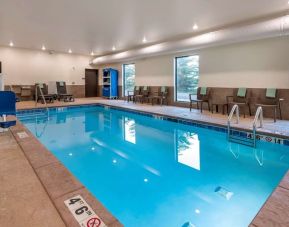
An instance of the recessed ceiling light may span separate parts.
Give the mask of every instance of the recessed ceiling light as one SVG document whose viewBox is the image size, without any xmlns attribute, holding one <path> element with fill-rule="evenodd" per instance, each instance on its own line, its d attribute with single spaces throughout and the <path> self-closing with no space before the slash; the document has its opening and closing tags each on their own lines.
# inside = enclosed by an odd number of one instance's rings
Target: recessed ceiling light
<svg viewBox="0 0 289 227">
<path fill-rule="evenodd" d="M 198 29 L 198 25 L 195 23 L 193 26 L 193 30 L 197 30 Z"/>
<path fill-rule="evenodd" d="M 70 50 L 69 48 L 68 53 L 71 54 L 72 52 L 71 48 Z"/>
<path fill-rule="evenodd" d="M 94 52 L 93 51 L 89 54 L 92 56 L 94 56 Z"/>
<path fill-rule="evenodd" d="M 14 43 L 11 41 L 10 40 L 9 46 L 12 47 L 14 46 Z"/>
<path fill-rule="evenodd" d="M 41 49 L 44 51 L 46 50 L 46 47 L 43 45 Z"/>
<path fill-rule="evenodd" d="M 115 51 L 116 49 L 116 47 L 114 45 L 112 48 L 112 51 Z"/>
<path fill-rule="evenodd" d="M 146 37 L 144 37 L 142 41 L 144 43 L 148 42 L 147 41 Z"/>
</svg>

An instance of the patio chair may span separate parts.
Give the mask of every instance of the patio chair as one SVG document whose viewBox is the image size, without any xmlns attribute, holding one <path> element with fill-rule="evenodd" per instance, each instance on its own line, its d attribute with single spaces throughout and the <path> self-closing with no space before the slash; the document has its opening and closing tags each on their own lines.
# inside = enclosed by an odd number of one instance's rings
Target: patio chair
<svg viewBox="0 0 289 227">
<path fill-rule="evenodd" d="M 168 105 L 168 87 L 164 86 L 160 87 L 158 91 L 153 93 L 152 95 L 148 97 L 148 99 L 151 103 L 153 106 L 154 102 L 155 100 L 156 102 L 157 103 L 161 103 L 159 104 L 163 105 L 163 103 L 167 103 L 165 104 Z"/>
<path fill-rule="evenodd" d="M 133 91 L 128 91 L 127 94 L 127 102 L 132 101 L 134 102 L 135 98 L 136 95 L 140 95 L 140 88 L 139 86 L 135 86 Z"/>
<path fill-rule="evenodd" d="M 190 106 L 190 111 L 191 111 L 193 103 L 196 103 L 197 105 L 197 109 L 201 108 L 200 109 L 202 114 L 203 108 L 203 103 L 207 103 L 209 112 L 210 110 L 210 89 L 209 89 L 206 87 L 199 87 L 197 90 L 197 96 L 198 97 L 194 98 L 195 95 L 191 94 L 189 94 Z"/>
<path fill-rule="evenodd" d="M 140 86 L 140 93 L 137 95 L 135 95 L 134 102 L 138 102 L 136 101 L 143 103 L 146 99 L 147 101 L 150 91 L 150 87 L 146 86 L 142 86 L 141 88 Z"/>
<path fill-rule="evenodd" d="M 248 93 L 247 88 L 238 88 L 238 89 L 234 91 L 234 95 L 232 96 L 228 96 L 226 97 L 228 106 L 228 113 L 229 115 L 232 106 L 236 104 L 239 106 L 244 108 L 244 117 L 245 119 L 246 111 L 246 106 L 248 109 L 250 117 L 251 115 L 251 109 L 249 101 L 249 97 Z"/>
<path fill-rule="evenodd" d="M 48 94 L 48 88 L 46 84 L 44 83 L 36 83 L 35 85 L 35 89 L 36 93 L 35 94 L 35 98 L 37 102 L 41 101 L 42 104 L 44 104 L 44 100 L 42 99 L 44 98 L 46 102 L 48 102 L 53 103 L 54 101 L 54 95 L 50 94 Z M 41 93 L 42 90 L 43 98 L 42 96 Z M 40 90 L 41 88 L 41 91 Z"/>
<path fill-rule="evenodd" d="M 16 125 L 16 117 L 15 119 L 16 113 L 16 96 L 14 92 L 8 91 L 0 91 L 0 128 L 5 129 L 6 129 L 12 126 Z M 13 116 L 13 119 L 10 118 L 10 116 Z"/>
<path fill-rule="evenodd" d="M 265 100 L 264 100 L 261 102 L 256 104 L 256 106 L 260 106 L 263 108 L 269 108 L 273 109 L 274 113 L 274 122 L 276 122 L 277 116 L 277 112 L 279 109 L 279 116 L 282 121 L 281 103 L 285 99 L 278 97 L 278 90 L 274 88 L 267 88 L 266 91 L 265 96 Z"/>
<path fill-rule="evenodd" d="M 56 82 L 57 91 L 58 99 L 59 101 L 63 100 L 65 102 L 74 102 L 75 100 L 73 95 L 72 94 L 68 94 L 67 91 L 66 87 L 66 83 L 62 81 L 58 82 Z"/>
</svg>

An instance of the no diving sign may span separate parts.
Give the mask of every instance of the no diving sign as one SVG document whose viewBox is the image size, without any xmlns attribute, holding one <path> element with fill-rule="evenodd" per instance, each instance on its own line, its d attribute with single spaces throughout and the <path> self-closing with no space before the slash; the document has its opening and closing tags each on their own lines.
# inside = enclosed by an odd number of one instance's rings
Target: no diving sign
<svg viewBox="0 0 289 227">
<path fill-rule="evenodd" d="M 102 224 L 101 223 L 100 219 L 94 217 L 94 218 L 89 219 L 87 222 L 87 227 L 98 227 Z"/>
<path fill-rule="evenodd" d="M 81 227 L 106 227 L 106 226 L 100 218 L 101 217 L 97 216 L 90 206 L 87 203 L 80 195 L 78 195 L 65 201 L 64 202 L 70 211 Z"/>
</svg>

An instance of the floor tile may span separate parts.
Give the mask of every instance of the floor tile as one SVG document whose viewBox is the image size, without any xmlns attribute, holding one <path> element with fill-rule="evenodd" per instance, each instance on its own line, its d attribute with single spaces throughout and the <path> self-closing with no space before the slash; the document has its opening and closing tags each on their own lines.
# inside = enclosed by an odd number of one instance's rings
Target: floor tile
<svg viewBox="0 0 289 227">
<path fill-rule="evenodd" d="M 19 146 L 15 145 L 15 140 L 14 145 L 9 149 L 0 149 L 0 180 L 1 184 L 0 191 L 0 226 L 35 227 L 63 227 L 65 226 L 62 220 L 41 184 Z M 13 139 L 12 135 L 9 136 Z"/>
<path fill-rule="evenodd" d="M 277 188 L 273 193 L 271 197 L 269 198 L 265 204 L 262 209 L 252 223 L 253 224 L 258 227 L 288 227 L 289 225 L 289 190 L 285 189 L 281 187 L 277 187 Z"/>
<path fill-rule="evenodd" d="M 55 199 L 70 192 L 74 191 L 83 187 L 81 183 L 74 177 L 72 175 L 62 164 L 58 162 L 59 163 L 53 163 L 40 168 L 36 169 L 36 171 L 44 186 L 48 192 L 52 199 Z"/>
</svg>

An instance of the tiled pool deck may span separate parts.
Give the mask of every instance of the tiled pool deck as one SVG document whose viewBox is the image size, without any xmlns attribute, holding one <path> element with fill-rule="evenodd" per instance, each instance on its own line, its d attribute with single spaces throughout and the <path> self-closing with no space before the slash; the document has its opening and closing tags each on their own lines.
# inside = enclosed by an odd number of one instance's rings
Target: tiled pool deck
<svg viewBox="0 0 289 227">
<path fill-rule="evenodd" d="M 8 132 L 0 134 L 0 177 L 1 181 L 0 196 L 0 224 L 18 226 L 79 226 L 62 201 L 79 194 L 86 200 L 107 226 L 122 226 L 70 173 L 21 123 L 19 123 Z M 185 119 L 193 119 L 197 121 L 226 126 L 227 120 L 227 116 L 219 114 L 215 114 L 205 111 L 201 114 L 196 109 L 191 112 L 186 108 L 182 108 L 169 106 L 153 106 L 145 104 L 138 104 L 128 103 L 122 100 L 105 100 L 97 98 L 91 98 L 87 99 L 78 99 L 73 103 L 60 103 L 48 104 L 52 106 L 77 105 L 99 103 L 134 110 L 167 116 Z M 273 226 L 289 226 L 289 171 L 260 211 L 253 221 L 250 226 L 254 227 Z M 270 119 L 265 119 L 264 126 L 262 132 L 273 134 L 278 134 L 278 137 L 289 137 L 289 121 L 278 121 L 275 123 Z M 241 118 L 240 125 L 232 125 L 247 130 L 251 128 L 253 118 Z M 17 110 L 35 108 L 35 103 L 29 101 L 25 102 L 17 103 Z M 17 133 L 25 131 L 30 137 L 20 139 Z M 9 212 L 10 207 L 14 208 L 15 213 Z M 38 222 L 41 220 L 49 221 L 44 224 Z M 31 179 L 31 183 L 26 183 L 26 178 Z M 28 171 L 21 171 L 22 168 L 31 169 Z M 37 108 L 45 107 L 38 103 Z M 17 162 L 15 155 L 22 161 Z M 21 214 L 20 219 L 17 215 L 19 210 Z M 14 180 L 16 176 L 19 182 Z M 9 190 L 11 186 L 15 190 Z M 1 180 L 6 178 L 6 182 Z M 21 203 L 17 202 L 19 199 Z"/>
</svg>

